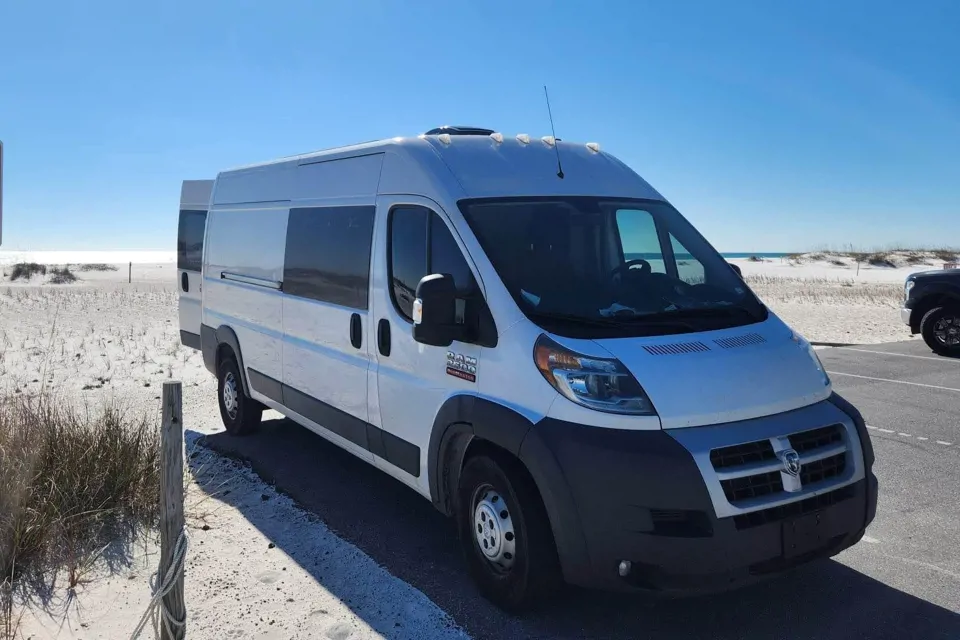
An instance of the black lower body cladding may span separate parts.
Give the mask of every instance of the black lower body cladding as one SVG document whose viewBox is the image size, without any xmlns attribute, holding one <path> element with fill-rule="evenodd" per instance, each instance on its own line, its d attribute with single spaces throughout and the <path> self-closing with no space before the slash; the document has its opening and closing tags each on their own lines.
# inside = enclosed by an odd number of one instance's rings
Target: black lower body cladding
<svg viewBox="0 0 960 640">
<path fill-rule="evenodd" d="M 864 450 L 865 478 L 841 489 L 817 510 L 821 523 L 818 530 L 821 542 L 801 553 L 785 552 L 783 520 L 745 526 L 733 517 L 717 518 L 712 500 L 692 454 L 666 431 L 635 431 L 599 428 L 546 419 L 532 427 L 521 449 L 521 458 L 536 480 L 551 519 L 565 580 L 584 587 L 619 590 L 636 588 L 675 593 L 693 593 L 731 588 L 819 557 L 829 557 L 858 542 L 876 510 L 877 483 L 872 471 L 873 454 L 864 428 L 860 437 Z M 631 562 L 629 575 L 620 577 L 617 566 L 625 559 Z M 855 409 L 843 412 L 863 423 Z M 848 406 L 839 398 L 834 406 L 843 409 Z"/>
</svg>

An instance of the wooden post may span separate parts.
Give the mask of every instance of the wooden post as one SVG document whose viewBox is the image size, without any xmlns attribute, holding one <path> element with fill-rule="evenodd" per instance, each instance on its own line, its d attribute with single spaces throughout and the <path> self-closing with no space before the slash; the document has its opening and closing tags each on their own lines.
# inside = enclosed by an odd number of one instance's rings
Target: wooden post
<svg viewBox="0 0 960 640">
<path fill-rule="evenodd" d="M 128 284 L 133 282 L 132 281 L 132 260 L 128 265 Z"/>
<path fill-rule="evenodd" d="M 184 527 L 183 478 L 184 455 L 183 449 L 182 396 L 181 382 L 163 382 L 162 394 L 161 469 L 161 508 L 160 517 L 161 539 L 161 554 L 158 581 L 160 585 L 174 559 L 178 539 Z M 185 611 L 183 574 L 181 572 L 168 595 L 163 597 L 163 605 L 176 620 L 185 620 Z M 168 634 L 161 621 L 161 640 L 184 640 L 185 628 L 173 629 L 173 634 Z"/>
</svg>

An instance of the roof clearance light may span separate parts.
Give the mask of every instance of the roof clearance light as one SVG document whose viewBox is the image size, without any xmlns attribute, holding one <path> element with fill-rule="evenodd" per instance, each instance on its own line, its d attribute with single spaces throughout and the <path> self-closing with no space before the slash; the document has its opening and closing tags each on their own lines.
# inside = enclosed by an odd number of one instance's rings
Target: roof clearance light
<svg viewBox="0 0 960 640">
<path fill-rule="evenodd" d="M 443 133 L 443 134 L 438 135 L 438 139 L 442 144 L 447 145 L 451 144 L 451 138 L 450 134 Z"/>
<path fill-rule="evenodd" d="M 587 142 L 586 145 L 587 149 L 595 153 L 599 153 L 600 149 L 600 147 L 599 143 L 593 142 Z"/>
<path fill-rule="evenodd" d="M 519 134 L 515 137 L 520 143 L 525 145 L 530 143 L 530 136 L 527 134 Z"/>
<path fill-rule="evenodd" d="M 498 144 L 502 144 L 504 138 L 502 134 L 502 133 L 497 132 L 495 133 L 490 134 L 490 138 L 495 142 Z"/>
<path fill-rule="evenodd" d="M 556 139 L 552 136 L 543 136 L 541 139 L 543 143 L 545 143 L 547 146 L 552 147 L 556 144 Z"/>
</svg>

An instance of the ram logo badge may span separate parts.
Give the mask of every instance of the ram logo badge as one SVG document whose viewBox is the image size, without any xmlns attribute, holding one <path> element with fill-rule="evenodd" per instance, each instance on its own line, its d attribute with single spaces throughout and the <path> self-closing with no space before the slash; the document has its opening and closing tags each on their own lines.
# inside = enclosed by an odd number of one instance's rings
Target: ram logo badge
<svg viewBox="0 0 960 640">
<path fill-rule="evenodd" d="M 450 351 L 447 353 L 446 372 L 447 374 L 472 383 L 476 383 L 477 373 L 477 359 L 472 357 Z"/>
</svg>

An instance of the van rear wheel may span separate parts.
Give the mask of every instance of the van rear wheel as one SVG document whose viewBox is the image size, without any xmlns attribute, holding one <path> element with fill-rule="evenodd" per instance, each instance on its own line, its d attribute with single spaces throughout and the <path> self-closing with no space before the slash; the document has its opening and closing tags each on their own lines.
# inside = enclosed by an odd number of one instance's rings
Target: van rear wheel
<svg viewBox="0 0 960 640">
<path fill-rule="evenodd" d="M 533 607 L 562 584 L 555 546 L 547 515 L 535 486 L 520 464 L 504 456 L 491 457 L 481 455 L 468 459 L 461 473 L 459 490 L 458 527 L 460 542 L 469 572 L 483 595 L 499 607 L 511 612 L 519 612 Z"/>
<path fill-rule="evenodd" d="M 218 393 L 221 418 L 228 434 L 235 436 L 245 435 L 255 430 L 261 421 L 263 408 L 259 403 L 245 396 L 240 376 L 239 367 L 233 357 L 224 357 L 218 368 Z"/>
<path fill-rule="evenodd" d="M 921 335 L 928 346 L 939 355 L 956 357 L 960 357 L 960 306 L 948 306 L 933 308 L 925 314 L 921 322 Z"/>
</svg>

